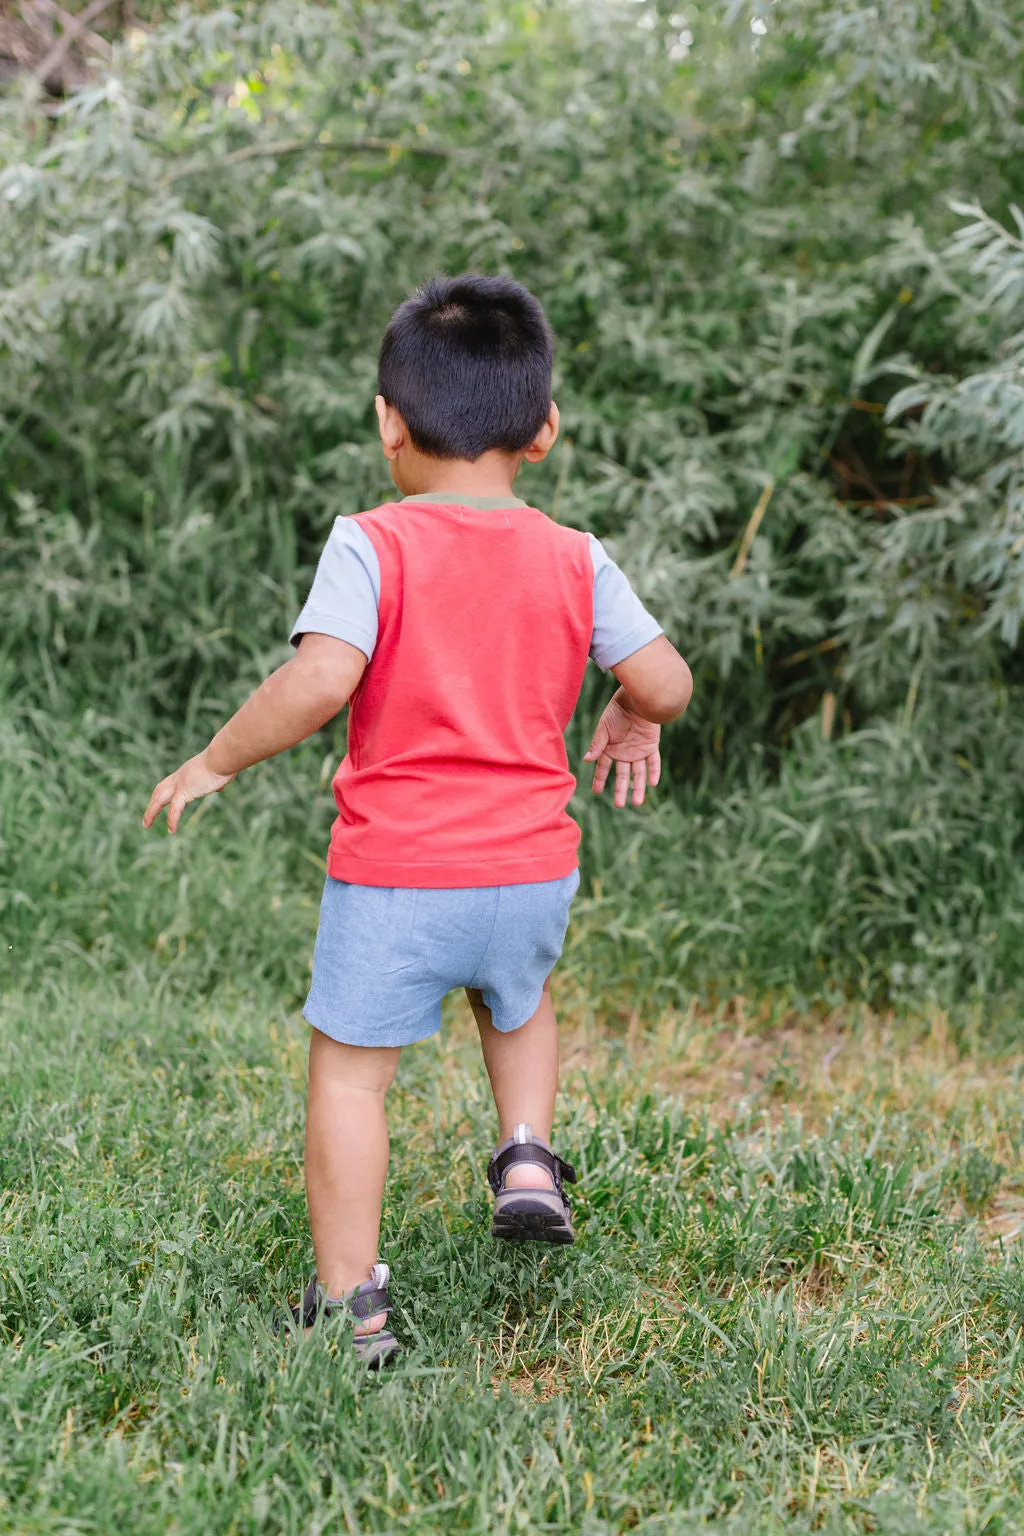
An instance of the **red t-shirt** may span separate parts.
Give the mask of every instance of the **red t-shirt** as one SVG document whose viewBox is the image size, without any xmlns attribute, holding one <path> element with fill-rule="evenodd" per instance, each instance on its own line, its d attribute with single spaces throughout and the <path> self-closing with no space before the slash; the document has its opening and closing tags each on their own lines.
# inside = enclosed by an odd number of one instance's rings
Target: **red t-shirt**
<svg viewBox="0 0 1024 1536">
<path fill-rule="evenodd" d="M 521 506 L 492 510 L 420 501 L 389 504 L 356 516 L 380 560 L 378 636 L 373 656 L 350 703 L 349 748 L 332 784 L 339 813 L 332 830 L 328 869 L 333 878 L 365 885 L 446 888 L 525 883 L 565 877 L 576 867 L 579 830 L 565 809 L 574 787 L 563 736 L 579 695 L 593 632 L 593 566 L 587 534 L 558 525 L 537 509 Z"/>
</svg>

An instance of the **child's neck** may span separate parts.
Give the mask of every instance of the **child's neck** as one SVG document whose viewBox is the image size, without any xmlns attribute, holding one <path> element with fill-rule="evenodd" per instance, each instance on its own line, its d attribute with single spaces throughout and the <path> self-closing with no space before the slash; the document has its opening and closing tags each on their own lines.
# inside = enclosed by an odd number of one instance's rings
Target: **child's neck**
<svg viewBox="0 0 1024 1536">
<path fill-rule="evenodd" d="M 402 476 L 400 487 L 405 495 L 423 495 L 435 492 L 486 498 L 510 497 L 514 495 L 512 487 L 520 462 L 519 456 L 496 451 L 486 453 L 477 460 L 443 460 L 417 454 L 417 460 Z"/>
</svg>

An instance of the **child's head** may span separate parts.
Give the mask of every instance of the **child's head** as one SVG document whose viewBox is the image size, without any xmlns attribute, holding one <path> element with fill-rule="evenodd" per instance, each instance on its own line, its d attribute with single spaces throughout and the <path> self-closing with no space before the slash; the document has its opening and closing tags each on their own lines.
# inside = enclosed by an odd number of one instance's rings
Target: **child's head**
<svg viewBox="0 0 1024 1536">
<path fill-rule="evenodd" d="M 557 435 L 557 412 L 551 401 L 552 336 L 541 305 L 529 291 L 510 278 L 469 274 L 453 278 L 435 277 L 397 308 L 386 330 L 380 350 L 377 407 L 383 441 L 397 486 L 405 491 L 417 480 L 423 459 L 478 463 L 485 455 L 505 456 L 512 477 L 523 458 L 543 459 Z"/>
</svg>

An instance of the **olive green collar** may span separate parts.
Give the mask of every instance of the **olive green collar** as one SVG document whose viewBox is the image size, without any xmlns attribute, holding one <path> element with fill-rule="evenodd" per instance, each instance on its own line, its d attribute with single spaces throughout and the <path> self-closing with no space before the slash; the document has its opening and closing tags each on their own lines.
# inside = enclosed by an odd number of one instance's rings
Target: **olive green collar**
<svg viewBox="0 0 1024 1536">
<path fill-rule="evenodd" d="M 529 503 L 510 494 L 506 496 L 477 496 L 452 492 L 437 491 L 404 497 L 401 504 L 424 503 L 446 505 L 456 505 L 481 510 L 499 510 L 517 507 L 526 507 Z"/>
</svg>

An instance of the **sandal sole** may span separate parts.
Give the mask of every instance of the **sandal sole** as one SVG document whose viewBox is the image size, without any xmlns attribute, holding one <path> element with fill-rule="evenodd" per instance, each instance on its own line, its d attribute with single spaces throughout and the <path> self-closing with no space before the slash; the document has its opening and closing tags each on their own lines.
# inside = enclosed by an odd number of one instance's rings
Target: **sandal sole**
<svg viewBox="0 0 1024 1536">
<path fill-rule="evenodd" d="M 365 1365 L 368 1370 L 375 1371 L 391 1365 L 399 1356 L 402 1351 L 401 1345 L 394 1339 L 376 1348 L 371 1347 L 361 1348 L 356 1344 L 356 1355 Z"/>
<path fill-rule="evenodd" d="M 546 1209 L 518 1210 L 505 1208 L 494 1216 L 491 1232 L 494 1238 L 512 1241 L 532 1241 L 571 1246 L 575 1240 L 573 1232 L 563 1217 Z"/>
<path fill-rule="evenodd" d="M 366 1335 L 353 1338 L 353 1348 L 357 1358 L 363 1362 L 368 1370 L 374 1371 L 392 1364 L 402 1352 L 402 1346 L 393 1336 L 377 1345 L 363 1342 L 374 1339 L 374 1335 Z M 316 1325 L 317 1318 L 307 1322 L 297 1315 L 296 1309 L 291 1309 L 290 1316 L 282 1315 L 274 1320 L 274 1333 L 288 1343 L 291 1338 L 290 1322 L 302 1334 L 307 1335 Z"/>
</svg>

